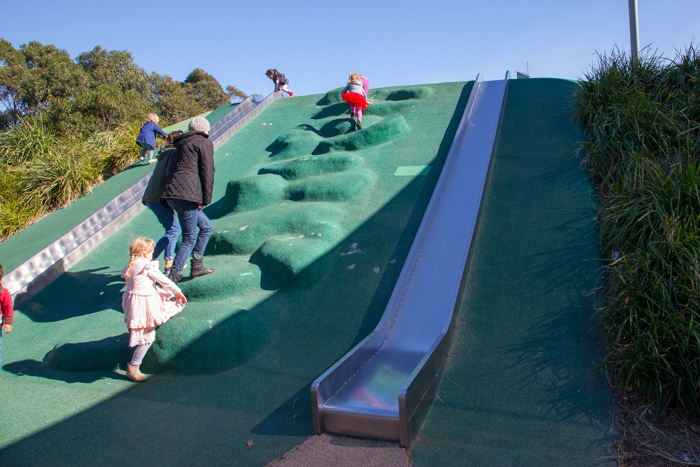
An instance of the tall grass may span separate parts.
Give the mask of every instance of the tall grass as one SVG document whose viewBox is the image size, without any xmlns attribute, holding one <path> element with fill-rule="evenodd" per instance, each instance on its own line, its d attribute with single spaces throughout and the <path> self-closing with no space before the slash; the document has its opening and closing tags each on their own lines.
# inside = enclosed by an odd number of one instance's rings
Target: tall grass
<svg viewBox="0 0 700 467">
<path fill-rule="evenodd" d="M 0 240 L 7 238 L 25 227 L 38 218 L 53 210 L 63 207 L 91 191 L 94 186 L 132 164 L 140 153 L 134 142 L 140 128 L 134 124 L 122 124 L 113 131 L 98 133 L 89 137 L 68 135 L 57 137 L 44 123 L 41 117 L 29 117 L 11 130 L 0 132 L 0 228 Z"/>
<path fill-rule="evenodd" d="M 631 61 L 629 55 L 618 50 L 601 55 L 582 81 L 574 112 L 586 131 L 585 162 L 598 186 L 601 202 L 599 216 L 601 242 L 614 259 L 606 267 L 608 281 L 603 290 L 608 300 L 599 317 L 606 334 L 609 352 L 603 364 L 617 376 L 623 387 L 655 402 L 659 408 L 682 407 L 700 416 L 700 247 L 700 54 L 692 45 L 671 60 L 646 51 L 639 61 Z"/>
</svg>

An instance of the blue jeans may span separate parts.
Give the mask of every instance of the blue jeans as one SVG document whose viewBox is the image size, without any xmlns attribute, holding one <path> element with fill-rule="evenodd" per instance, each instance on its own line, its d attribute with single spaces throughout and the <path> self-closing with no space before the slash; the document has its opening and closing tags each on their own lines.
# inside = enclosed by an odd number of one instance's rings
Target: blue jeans
<svg viewBox="0 0 700 467">
<path fill-rule="evenodd" d="M 167 200 L 168 204 L 177 212 L 178 217 L 182 230 L 183 241 L 177 251 L 171 270 L 175 270 L 179 273 L 182 271 L 191 254 L 196 259 L 202 258 L 213 229 L 213 225 L 206 215 L 198 208 L 198 204 L 190 201 L 172 200 Z M 199 227 L 199 233 L 196 232 Z"/>
<path fill-rule="evenodd" d="M 155 246 L 153 254 L 153 260 L 157 259 L 164 250 L 165 252 L 164 258 L 167 260 L 173 259 L 175 254 L 175 249 L 181 230 L 176 214 L 172 208 L 168 208 L 157 202 L 150 201 L 145 204 L 156 216 L 158 220 L 165 230 L 165 235 L 159 239 Z"/>
</svg>

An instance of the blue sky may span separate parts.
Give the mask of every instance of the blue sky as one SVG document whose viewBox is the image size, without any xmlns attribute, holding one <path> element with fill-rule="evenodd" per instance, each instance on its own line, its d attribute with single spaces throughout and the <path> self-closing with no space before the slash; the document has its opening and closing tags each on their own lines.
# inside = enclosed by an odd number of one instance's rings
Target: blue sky
<svg viewBox="0 0 700 467">
<path fill-rule="evenodd" d="M 471 80 L 480 72 L 487 79 L 501 79 L 507 70 L 529 71 L 533 77 L 579 78 L 595 59 L 595 51 L 608 52 L 616 45 L 626 51 L 630 51 L 628 0 L 570 0 L 492 1 L 456 0 L 345 2 L 214 0 L 208 2 L 160 1 L 47 1 L 25 0 L 21 2 L 4 2 L 1 36 L 16 47 L 33 40 L 67 49 L 72 58 L 99 45 L 110 50 L 128 50 L 140 67 L 182 80 L 197 66 L 215 76 L 223 86 L 231 84 L 248 93 L 268 94 L 274 86 L 263 74 L 267 68 L 277 68 L 291 79 L 290 89 L 302 95 L 320 93 L 344 85 L 350 72 L 365 74 L 373 87 Z M 700 0 L 639 0 L 640 44 L 657 49 L 666 56 L 700 38 Z"/>
</svg>

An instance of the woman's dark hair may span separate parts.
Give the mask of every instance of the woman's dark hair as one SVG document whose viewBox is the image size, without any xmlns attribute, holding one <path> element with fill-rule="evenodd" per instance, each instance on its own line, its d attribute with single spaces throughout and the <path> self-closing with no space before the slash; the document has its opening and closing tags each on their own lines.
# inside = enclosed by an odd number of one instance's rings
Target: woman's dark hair
<svg viewBox="0 0 700 467">
<path fill-rule="evenodd" d="M 174 142 L 175 137 L 176 137 L 183 134 L 183 132 L 179 130 L 177 130 L 168 134 L 166 138 L 167 144 L 172 145 Z"/>
</svg>

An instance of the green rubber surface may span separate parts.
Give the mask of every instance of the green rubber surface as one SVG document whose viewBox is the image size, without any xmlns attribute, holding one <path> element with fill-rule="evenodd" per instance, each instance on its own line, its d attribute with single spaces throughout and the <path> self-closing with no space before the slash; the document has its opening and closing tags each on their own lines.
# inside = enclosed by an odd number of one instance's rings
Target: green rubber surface
<svg viewBox="0 0 700 467">
<path fill-rule="evenodd" d="M 356 131 L 348 116 L 348 106 L 338 102 L 335 94 L 278 99 L 216 151 L 215 203 L 206 209 L 215 224 L 204 265 L 217 267 L 217 273 L 180 284 L 190 301 L 183 312 L 157 329 L 157 340 L 142 367 L 157 372 L 144 385 L 127 382 L 121 371 L 131 352 L 124 349 L 127 336 L 120 305 L 123 284 L 118 271 L 128 263 L 128 243 L 140 234 L 157 238 L 163 233 L 153 214 L 144 211 L 17 311 L 12 333 L 3 338 L 0 405 L 19 408 L 5 413 L 0 421 L 0 465 L 122 465 L 129 462 L 148 465 L 264 465 L 313 435 L 310 400 L 310 383 L 372 330 L 383 313 L 433 191 L 471 90 L 471 83 L 446 83 L 434 85 L 371 90 L 373 105 L 366 111 L 362 131 Z M 427 175 L 397 177 L 393 175 L 399 166 L 432 166 Z"/>
<path fill-rule="evenodd" d="M 608 451 L 612 399 L 604 376 L 595 370 L 595 338 L 589 332 L 593 307 L 590 291 L 595 287 L 600 267 L 595 218 L 597 212 L 595 195 L 575 152 L 584 134 L 570 121 L 569 98 L 578 85 L 560 79 L 511 80 L 486 189 L 460 315 L 438 396 L 412 450 L 413 466 L 570 466 L 615 465 Z"/>
</svg>

